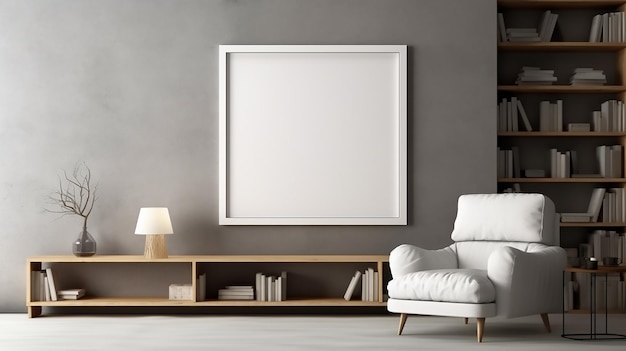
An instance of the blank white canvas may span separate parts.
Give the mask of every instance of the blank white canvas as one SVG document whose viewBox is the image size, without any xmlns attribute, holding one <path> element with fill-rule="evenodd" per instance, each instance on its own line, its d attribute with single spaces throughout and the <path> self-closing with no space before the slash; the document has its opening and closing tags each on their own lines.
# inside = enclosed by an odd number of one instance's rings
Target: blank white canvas
<svg viewBox="0 0 626 351">
<path fill-rule="evenodd" d="M 220 46 L 222 76 L 220 117 L 221 121 L 220 182 L 220 224 L 406 224 L 406 48 L 401 46 Z"/>
</svg>

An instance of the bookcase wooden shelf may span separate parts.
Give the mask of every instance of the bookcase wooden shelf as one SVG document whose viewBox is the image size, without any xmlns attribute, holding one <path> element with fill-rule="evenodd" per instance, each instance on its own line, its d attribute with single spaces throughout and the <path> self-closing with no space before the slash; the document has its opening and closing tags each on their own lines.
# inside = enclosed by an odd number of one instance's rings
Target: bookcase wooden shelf
<svg viewBox="0 0 626 351">
<path fill-rule="evenodd" d="M 618 183 L 620 184 L 625 182 L 626 180 L 625 178 L 498 178 L 498 183 Z"/>
<path fill-rule="evenodd" d="M 510 132 L 506 132 L 498 132 L 498 136 L 505 137 L 626 137 L 626 132 L 598 132 L 594 131 L 586 132 L 571 132 L 565 131 L 561 132 L 539 131 L 533 131 L 529 132 L 525 131 Z"/>
<path fill-rule="evenodd" d="M 539 131 L 539 102 L 547 100 L 562 100 L 562 114 L 564 131 L 569 123 L 591 123 L 593 110 L 600 110 L 600 103 L 609 100 L 626 101 L 626 42 L 588 42 L 592 19 L 597 14 L 626 11 L 626 0 L 497 0 L 498 12 L 503 14 L 507 28 L 519 28 L 538 27 L 546 10 L 559 15 L 552 42 L 498 42 L 498 99 L 496 103 L 514 97 L 523 104 L 528 118 L 534 127 L 533 131 L 498 131 L 497 136 L 498 148 L 506 150 L 515 147 L 518 168 L 544 169 L 549 176 L 550 168 L 549 150 L 555 148 L 559 150 L 577 150 L 577 164 L 586 168 L 579 173 L 596 173 L 591 170 L 596 161 L 595 147 L 601 145 L 622 145 L 621 176 L 610 178 L 598 177 L 576 178 L 541 178 L 497 177 L 499 191 L 515 186 L 523 192 L 538 192 L 546 194 L 554 200 L 557 212 L 584 212 L 588 205 L 593 188 L 626 188 L 626 180 L 624 171 L 626 148 L 626 132 L 597 132 Z M 577 250 L 581 244 L 589 244 L 589 235 L 598 229 L 623 233 L 626 229 L 626 222 L 603 222 L 601 217 L 600 222 L 588 223 L 560 223 L 562 247 Z M 557 80 L 553 85 L 513 85 L 515 78 L 524 66 L 552 69 Z M 568 75 L 580 66 L 603 70 L 607 76 L 607 85 L 569 85 Z M 525 128 L 520 119 L 519 130 Z"/>
<path fill-rule="evenodd" d="M 625 227 L 626 223 L 620 222 L 619 223 L 605 222 L 561 222 L 559 227 L 576 227 L 574 228 L 585 227 L 605 228 L 618 227 L 616 228 Z"/>
<path fill-rule="evenodd" d="M 626 43 L 613 43 L 591 42 L 499 42 L 497 45 L 499 51 L 529 51 L 562 52 L 583 52 L 587 51 L 592 52 L 609 52 L 622 50 L 626 47 Z"/>
<path fill-rule="evenodd" d="M 90 257 L 60 256 L 40 256 L 27 258 L 26 301 L 29 317 L 41 316 L 43 307 L 185 307 L 273 307 L 284 306 L 307 307 L 323 306 L 354 307 L 386 307 L 383 291 L 388 260 L 388 255 L 228 255 L 172 256 L 165 259 L 146 259 L 142 256 L 128 255 L 98 255 Z M 249 265 L 252 273 L 255 268 L 255 264 L 268 263 L 280 265 L 281 264 L 358 264 L 374 268 L 381 276 L 375 289 L 378 289 L 378 301 L 344 300 L 342 291 L 341 296 L 289 297 L 289 292 L 286 301 L 269 301 L 223 300 L 211 299 L 196 301 L 197 278 L 203 264 L 230 264 L 232 263 Z M 31 272 L 41 270 L 58 264 L 83 266 L 90 263 L 95 264 L 107 264 L 106 269 L 115 270 L 116 263 L 131 264 L 146 264 L 156 271 L 163 264 L 187 264 L 189 275 L 181 278 L 192 286 L 193 300 L 170 300 L 167 295 L 167 283 L 162 290 L 163 297 L 131 296 L 95 296 L 90 294 L 87 286 L 87 296 L 77 300 L 41 301 L 33 301 L 31 297 Z M 353 272 L 349 272 L 345 282 L 346 288 Z"/>
</svg>

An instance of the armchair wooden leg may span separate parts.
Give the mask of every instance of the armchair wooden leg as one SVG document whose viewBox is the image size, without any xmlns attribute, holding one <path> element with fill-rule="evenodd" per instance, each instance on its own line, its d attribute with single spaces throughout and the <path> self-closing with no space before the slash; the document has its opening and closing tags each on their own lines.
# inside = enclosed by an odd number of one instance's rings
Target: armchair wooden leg
<svg viewBox="0 0 626 351">
<path fill-rule="evenodd" d="M 401 314 L 400 315 L 400 320 L 399 324 L 398 331 L 397 335 L 401 335 L 402 332 L 407 319 L 408 314 L 403 313 Z"/>
<path fill-rule="evenodd" d="M 464 324 L 466 324 L 467 326 L 469 319 L 468 318 L 464 318 Z"/>
<path fill-rule="evenodd" d="M 485 318 L 477 318 L 477 340 L 479 343 L 482 342 L 484 327 L 485 322 Z"/>
<path fill-rule="evenodd" d="M 542 313 L 541 316 L 542 320 L 547 332 L 550 333 L 551 333 L 551 328 L 548 314 L 546 313 Z"/>
</svg>

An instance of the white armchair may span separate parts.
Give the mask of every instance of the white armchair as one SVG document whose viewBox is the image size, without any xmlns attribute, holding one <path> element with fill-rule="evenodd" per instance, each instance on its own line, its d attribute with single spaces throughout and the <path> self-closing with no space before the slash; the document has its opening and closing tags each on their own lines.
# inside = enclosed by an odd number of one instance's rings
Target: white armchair
<svg viewBox="0 0 626 351">
<path fill-rule="evenodd" d="M 562 270 L 566 265 L 566 255 L 564 250 L 557 246 L 559 236 L 558 221 L 553 202 L 546 196 L 539 194 L 474 194 L 459 196 L 457 214 L 451 237 L 455 243 L 443 249 L 429 250 L 406 244 L 400 245 L 390 253 L 389 261 L 392 279 L 388 284 L 389 299 L 387 307 L 390 312 L 400 313 L 399 336 L 402 332 L 408 314 L 460 317 L 477 319 L 477 340 L 482 343 L 485 318 L 498 316 L 508 318 L 540 314 L 546 328 L 550 332 L 548 313 L 562 311 Z"/>
</svg>

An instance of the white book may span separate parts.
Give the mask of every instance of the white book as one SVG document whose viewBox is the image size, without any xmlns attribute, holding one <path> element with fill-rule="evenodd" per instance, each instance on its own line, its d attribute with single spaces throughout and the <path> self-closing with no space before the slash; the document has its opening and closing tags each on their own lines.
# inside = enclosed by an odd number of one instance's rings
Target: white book
<svg viewBox="0 0 626 351">
<path fill-rule="evenodd" d="M 56 301 L 58 300 L 55 281 L 53 275 L 52 269 L 49 267 L 47 268 L 46 269 L 46 275 L 48 283 L 50 297 L 52 301 Z"/>
<path fill-rule="evenodd" d="M 558 14 L 551 14 L 550 16 L 550 20 L 548 29 L 546 30 L 545 37 L 541 39 L 543 39 L 543 41 L 547 41 L 547 42 L 551 41 L 554 31 L 555 30 L 558 17 Z"/>
<path fill-rule="evenodd" d="M 368 291 L 367 296 L 368 294 L 368 300 L 366 301 L 374 301 L 374 281 L 375 277 L 374 276 L 374 272 L 373 268 L 368 268 L 368 285 L 367 287 Z"/>
<path fill-rule="evenodd" d="M 597 222 L 602 204 L 604 196 L 606 189 L 604 188 L 595 188 L 592 192 L 589 203 L 587 212 L 591 214 L 591 222 Z"/>
<path fill-rule="evenodd" d="M 256 298 L 257 301 L 264 301 L 263 298 L 263 292 L 262 294 L 264 284 L 262 283 L 265 281 L 264 274 L 259 272 L 260 273 L 256 273 L 255 278 Z"/>
<path fill-rule="evenodd" d="M 358 283 L 360 279 L 362 274 L 360 271 L 356 271 L 352 277 L 351 279 L 344 295 L 344 299 L 348 301 L 350 300 Z"/>
<path fill-rule="evenodd" d="M 598 14 L 593 17 L 589 36 L 589 42 L 598 42 L 601 40 L 602 26 L 602 15 Z"/>
<path fill-rule="evenodd" d="M 203 273 L 198 276 L 196 284 L 197 284 L 196 295 L 196 301 L 202 301 L 206 300 L 206 275 L 207 274 Z"/>
<path fill-rule="evenodd" d="M 591 215 L 588 213 L 561 213 L 560 216 L 560 221 L 563 222 L 580 222 L 582 223 L 591 221 Z"/>
</svg>

